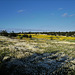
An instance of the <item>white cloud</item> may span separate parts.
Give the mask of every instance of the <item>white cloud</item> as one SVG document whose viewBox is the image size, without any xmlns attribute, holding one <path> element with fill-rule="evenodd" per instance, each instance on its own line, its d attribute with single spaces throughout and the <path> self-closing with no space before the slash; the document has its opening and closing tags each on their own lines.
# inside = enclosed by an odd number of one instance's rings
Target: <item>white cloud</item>
<svg viewBox="0 0 75 75">
<path fill-rule="evenodd" d="M 75 16 L 75 14 L 67 15 L 69 14 L 65 13 L 61 15 L 64 17 L 70 17 Z"/>
<path fill-rule="evenodd" d="M 75 14 L 71 14 L 73 15 L 69 15 L 70 17 L 75 16 Z"/>
<path fill-rule="evenodd" d="M 69 14 L 65 13 L 61 15 L 64 17 L 67 17 L 68 15 Z"/>
<path fill-rule="evenodd" d="M 60 8 L 57 10 L 62 10 L 64 8 Z"/>
<path fill-rule="evenodd" d="M 16 12 L 20 13 L 24 12 L 24 10 L 19 10 Z"/>
<path fill-rule="evenodd" d="M 70 17 L 74 15 L 69 15 Z"/>
</svg>

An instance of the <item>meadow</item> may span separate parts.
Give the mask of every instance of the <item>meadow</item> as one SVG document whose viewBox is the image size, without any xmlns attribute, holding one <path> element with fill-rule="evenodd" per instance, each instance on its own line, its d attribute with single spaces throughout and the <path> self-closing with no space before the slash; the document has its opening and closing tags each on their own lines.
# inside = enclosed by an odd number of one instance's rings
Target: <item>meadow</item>
<svg viewBox="0 0 75 75">
<path fill-rule="evenodd" d="M 58 36 L 42 34 L 27 34 L 25 34 L 29 36 L 27 38 L 22 36 L 24 35 L 24 34 L 18 34 L 18 36 L 13 38 L 6 37 L 4 36 L 0 36 L 0 65 L 1 63 L 0 68 L 0 73 L 4 74 L 4 73 L 9 75 L 14 74 L 12 75 L 17 75 L 21 74 L 20 75 L 24 74 L 29 75 L 29 74 L 33 75 L 37 75 L 37 74 L 41 75 L 45 74 L 46 75 L 52 75 L 50 74 L 55 75 L 57 74 L 62 75 L 74 75 L 75 73 L 75 37 L 68 36 L 70 37 L 64 36 Z M 30 39 L 29 37 L 31 35 Z M 23 38 L 20 38 L 21 37 Z"/>
</svg>

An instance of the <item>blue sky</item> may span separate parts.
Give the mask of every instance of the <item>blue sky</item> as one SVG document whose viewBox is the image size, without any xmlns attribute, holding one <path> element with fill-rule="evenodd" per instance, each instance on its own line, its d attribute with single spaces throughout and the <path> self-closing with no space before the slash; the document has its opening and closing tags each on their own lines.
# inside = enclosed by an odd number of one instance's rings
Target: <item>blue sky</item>
<svg viewBox="0 0 75 75">
<path fill-rule="evenodd" d="M 11 31 L 13 30 L 18 32 L 19 31 L 26 31 L 24 30 L 29 31 L 75 31 L 75 0 L 0 0 L 0 30 L 3 29 L 7 29 L 5 30 Z"/>
</svg>

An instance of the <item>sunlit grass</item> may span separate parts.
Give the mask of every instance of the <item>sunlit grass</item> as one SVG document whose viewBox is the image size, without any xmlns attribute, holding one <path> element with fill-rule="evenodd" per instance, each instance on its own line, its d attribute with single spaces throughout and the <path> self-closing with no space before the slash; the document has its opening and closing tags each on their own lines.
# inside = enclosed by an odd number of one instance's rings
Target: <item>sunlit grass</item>
<svg viewBox="0 0 75 75">
<path fill-rule="evenodd" d="M 58 36 L 50 35 L 36 34 L 25 34 L 29 36 L 32 35 L 32 38 L 27 38 L 23 37 L 22 40 L 24 40 L 31 45 L 33 45 L 34 49 L 35 47 L 35 52 L 38 53 L 47 53 L 45 52 L 51 53 L 58 52 L 59 53 L 63 52 L 68 55 L 74 57 L 75 57 L 74 53 L 75 51 L 75 42 L 74 44 L 75 40 L 75 37 L 71 37 L 70 35 L 70 37 L 64 36 Z M 23 36 L 24 34 L 21 35 L 20 33 L 19 35 Z M 17 37 L 19 39 L 20 39 L 18 35 Z"/>
<path fill-rule="evenodd" d="M 25 34 L 28 35 L 28 36 L 32 35 L 32 38 L 28 38 L 22 37 L 24 38 L 20 39 L 20 36 L 17 36 L 14 41 L 14 39 L 8 40 L 11 38 L 4 39 L 6 38 L 0 40 L 0 46 L 2 49 L 0 51 L 0 64 L 2 64 L 3 61 L 5 57 L 19 59 L 25 58 L 30 56 L 34 54 L 41 54 L 43 57 L 43 53 L 47 53 L 55 55 L 58 55 L 62 53 L 62 56 L 68 56 L 74 58 L 75 58 L 75 42 L 74 44 L 75 40 L 75 37 L 71 37 L 61 36 L 48 35 L 36 34 Z M 24 34 L 20 35 L 22 34 L 19 35 L 23 36 Z M 55 59 L 57 60 L 60 58 Z M 0 65 L 1 68 L 2 65 Z M 3 38 L 3 36 L 1 37 Z M 35 62 L 37 62 L 36 60 Z"/>
</svg>

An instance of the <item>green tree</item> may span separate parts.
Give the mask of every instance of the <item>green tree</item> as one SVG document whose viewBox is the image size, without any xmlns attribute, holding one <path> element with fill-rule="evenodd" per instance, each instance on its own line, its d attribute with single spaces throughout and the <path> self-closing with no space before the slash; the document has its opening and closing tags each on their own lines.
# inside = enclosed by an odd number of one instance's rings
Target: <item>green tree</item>
<svg viewBox="0 0 75 75">
<path fill-rule="evenodd" d="M 16 37 L 17 36 L 16 32 L 15 34 L 13 30 L 9 35 L 11 37 Z"/>
<path fill-rule="evenodd" d="M 8 36 L 8 32 L 6 30 L 2 30 L 0 33 L 2 36 Z"/>
</svg>

